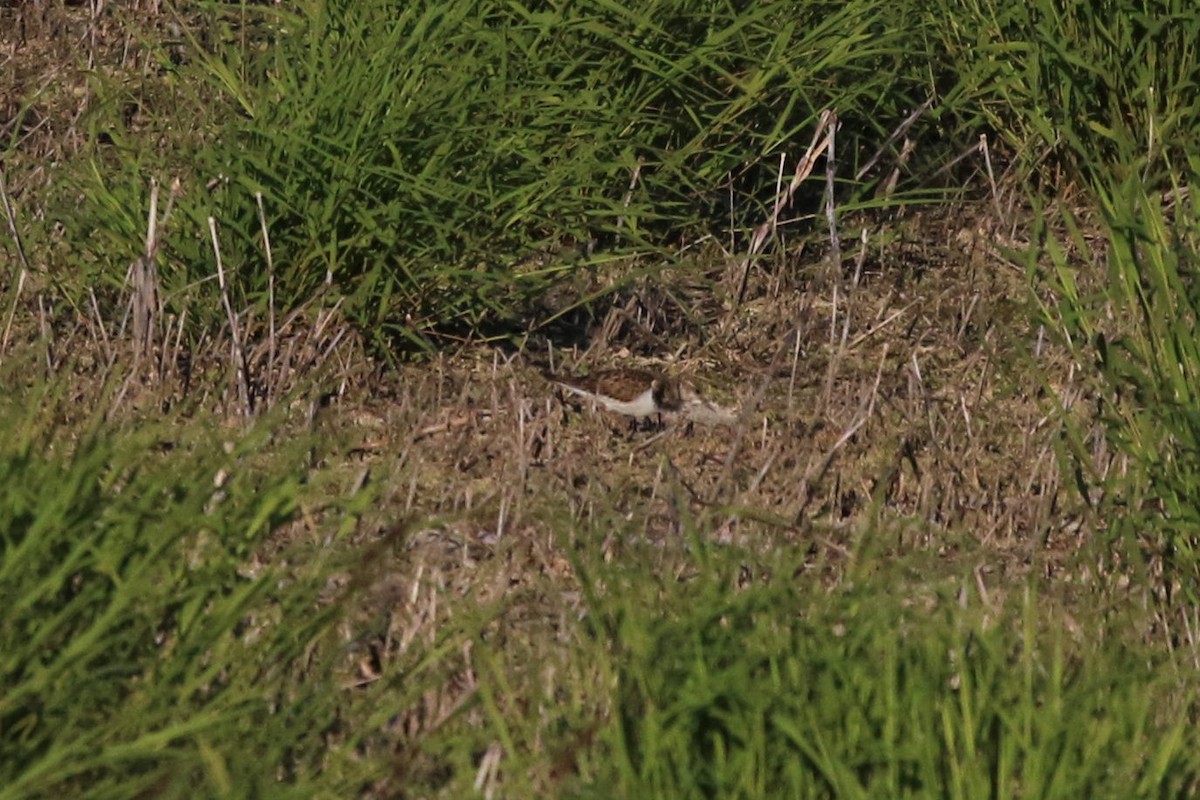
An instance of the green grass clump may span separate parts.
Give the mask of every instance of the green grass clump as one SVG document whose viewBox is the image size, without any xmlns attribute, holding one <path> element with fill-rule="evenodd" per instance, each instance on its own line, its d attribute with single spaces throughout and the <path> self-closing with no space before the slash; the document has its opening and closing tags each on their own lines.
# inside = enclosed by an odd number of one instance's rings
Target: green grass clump
<svg viewBox="0 0 1200 800">
<path fill-rule="evenodd" d="M 313 695 L 295 683 L 302 675 L 321 683 L 323 666 L 302 659 L 307 648 L 327 634 L 337 607 L 319 608 L 314 597 L 323 577 L 294 576 L 287 589 L 269 568 L 256 578 L 244 572 L 251 552 L 294 512 L 299 493 L 298 481 L 286 472 L 247 470 L 248 444 L 229 455 L 214 441 L 199 445 L 170 439 L 179 449 L 163 453 L 154 434 L 93 433 L 71 444 L 12 409 L 3 409 L 0 427 L 0 599 L 0 798 L 26 798 L 56 795 L 125 798 L 139 795 L 193 797 L 238 791 L 249 795 L 317 766 L 324 750 L 312 735 L 329 724 L 337 695 Z"/>
<path fill-rule="evenodd" d="M 1082 186 L 1086 207 L 1035 214 L 1027 263 L 1045 322 L 1063 338 L 1079 361 L 1097 365 L 1107 439 L 1132 467 L 1113 470 L 1088 455 L 1093 448 L 1075 436 L 1076 459 L 1067 468 L 1080 471 L 1085 496 L 1112 520 L 1112 534 L 1133 544 L 1122 555 L 1169 574 L 1163 586 L 1183 588 L 1193 601 L 1200 593 L 1200 544 L 1194 534 L 1200 524 L 1200 394 L 1200 351 L 1195 344 L 1200 295 L 1194 273 L 1200 250 L 1200 205 L 1194 191 L 1200 172 L 1194 141 L 1200 118 L 1195 88 L 1200 82 L 1200 10 L 1188 2 L 1113 0 L 1088 5 L 972 3 L 970 12 L 942 16 L 941 36 L 960 67 L 957 92 L 979 104 L 979 116 L 1014 147 L 1032 206 L 1039 211 L 1047 206 L 1047 179 Z"/>
<path fill-rule="evenodd" d="M 836 6 L 791 3 L 732 6 L 699 0 L 666 0 L 651 5 L 590 2 L 561 6 L 457 1 L 437 3 L 303 2 L 296 12 L 266 8 L 210 13 L 193 42 L 190 66 L 166 68 L 187 86 L 201 76 L 209 88 L 189 101 L 214 110 L 186 140 L 199 143 L 175 221 L 163 227 L 168 296 L 172 303 L 215 273 L 207 217 L 217 218 L 226 266 L 242 298 L 259 299 L 267 286 L 265 247 L 255 193 L 262 193 L 283 308 L 303 303 L 330 280 L 371 335 L 411 337 L 426 329 L 467 329 L 519 320 L 545 291 L 595 253 L 597 258 L 654 254 L 660 260 L 681 237 L 744 231 L 768 218 L 781 154 L 789 155 L 788 172 L 809 145 L 822 109 L 836 109 L 843 122 L 838 153 L 847 176 L 928 93 L 917 37 L 902 29 L 893 5 L 862 1 Z M 114 133 L 121 146 L 93 151 L 111 168 L 98 168 L 82 183 L 90 207 L 63 222 L 80 242 L 92 231 L 119 237 L 128 256 L 138 253 L 145 228 L 147 170 L 188 169 L 177 153 L 148 157 L 135 138 Z M 565 241 L 577 243 L 567 258 L 536 259 Z M 128 262 L 110 264 L 109 283 L 120 284 Z M 813 213 L 824 183 L 817 181 L 805 209 Z"/>
<path fill-rule="evenodd" d="M 1188 170 L 1173 192 L 1150 191 L 1139 177 L 1092 185 L 1108 230 L 1102 257 L 1071 217 L 1064 243 L 1043 229 L 1045 274 L 1057 290 L 1058 305 L 1045 307 L 1046 318 L 1060 325 L 1075 354 L 1094 363 L 1103 389 L 1101 411 L 1107 439 L 1132 467 L 1106 474 L 1106 464 L 1092 461 L 1080 435 L 1074 436 L 1076 459 L 1089 485 L 1103 490 L 1091 496 L 1110 516 L 1113 534 L 1133 546 L 1121 551 L 1153 574 L 1167 592 L 1182 590 L 1191 602 L 1200 597 L 1200 502 L 1200 351 L 1195 327 L 1200 315 L 1200 290 L 1193 271 L 1200 254 L 1200 207 L 1182 188 L 1194 183 L 1200 172 Z M 1080 288 L 1071 253 L 1108 261 L 1108 278 L 1101 290 Z"/>
<path fill-rule="evenodd" d="M 1042 607 L 1032 592 L 1012 608 L 984 613 L 962 607 L 951 591 L 942 595 L 889 578 L 894 568 L 880 564 L 865 585 L 828 594 L 802 577 L 770 580 L 733 592 L 729 582 L 746 564 L 733 557 L 715 553 L 700 575 L 682 586 L 647 579 L 637 567 L 603 570 L 604 595 L 592 610 L 594 631 L 610 648 L 605 668 L 615 688 L 611 723 L 603 735 L 609 750 L 586 761 L 580 797 L 699 798 L 1043 797 L 1047 798 L 1180 796 L 1194 790 L 1200 770 L 1191 718 L 1195 697 L 1182 670 L 1143 651 L 1127 651 L 1111 640 L 1081 641 L 1064 633 L 1057 612 Z M 785 576 L 788 558 L 783 555 L 770 571 Z"/>
<path fill-rule="evenodd" d="M 1010 145 L 1024 174 L 1039 173 L 1042 179 L 1060 181 L 1085 176 L 1092 183 L 1120 182 L 1134 173 L 1139 156 L 1159 163 L 1143 178 L 1164 187 L 1166 160 L 1181 168 L 1196 161 L 1191 137 L 1200 121 L 1200 106 L 1192 99 L 1200 71 L 1200 11 L 1184 0 L 1119 0 L 1065 5 L 1048 0 L 1019 4 L 974 0 L 968 3 L 945 3 L 929 17 L 929 31 L 946 51 L 953 81 L 947 88 L 947 106 L 966 133 L 992 132 Z M 1034 190 L 1035 194 L 1059 187 L 1041 182 Z"/>
</svg>

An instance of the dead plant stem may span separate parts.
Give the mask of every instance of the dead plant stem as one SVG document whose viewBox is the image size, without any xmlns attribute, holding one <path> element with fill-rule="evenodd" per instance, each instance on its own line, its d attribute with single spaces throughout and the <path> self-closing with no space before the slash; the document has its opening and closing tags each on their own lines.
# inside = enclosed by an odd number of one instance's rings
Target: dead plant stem
<svg viewBox="0 0 1200 800">
<path fill-rule="evenodd" d="M 236 316 L 233 311 L 226 280 L 220 251 L 216 220 L 210 216 L 208 222 L 216 261 L 219 287 L 230 327 L 233 353 L 238 381 L 239 399 L 247 419 L 253 415 L 243 350 Z"/>
</svg>

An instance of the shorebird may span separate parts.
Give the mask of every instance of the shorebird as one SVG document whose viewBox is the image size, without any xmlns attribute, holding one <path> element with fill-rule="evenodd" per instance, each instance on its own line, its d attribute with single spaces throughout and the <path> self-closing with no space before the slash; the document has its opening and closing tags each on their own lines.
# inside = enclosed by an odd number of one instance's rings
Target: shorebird
<svg viewBox="0 0 1200 800">
<path fill-rule="evenodd" d="M 605 370 L 577 378 L 559 376 L 546 372 L 542 373 L 547 379 L 571 393 L 590 400 L 609 411 L 636 418 L 645 418 L 665 412 L 679 411 L 683 406 L 684 399 L 681 384 L 667 376 L 647 370 L 632 368 L 618 368 Z"/>
</svg>

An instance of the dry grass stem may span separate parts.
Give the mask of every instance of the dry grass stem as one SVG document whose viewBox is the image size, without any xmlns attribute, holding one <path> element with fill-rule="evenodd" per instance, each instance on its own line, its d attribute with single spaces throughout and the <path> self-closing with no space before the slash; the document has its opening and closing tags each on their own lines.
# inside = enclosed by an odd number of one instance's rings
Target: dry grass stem
<svg viewBox="0 0 1200 800">
<path fill-rule="evenodd" d="M 897 140 L 906 135 L 913 125 L 933 104 L 935 98 L 931 96 L 927 99 L 897 126 L 855 175 L 855 180 L 860 181 L 868 174 Z M 905 145 L 897 160 L 897 164 L 902 164 L 906 158 L 904 151 L 912 149 L 907 139 Z"/>
<path fill-rule="evenodd" d="M 806 474 L 801 484 L 801 497 L 798 510 L 794 519 L 794 524 L 799 527 L 804 519 L 804 515 L 815 495 L 809 488 L 822 481 L 832 465 L 835 456 L 866 423 L 872 415 L 888 351 L 888 345 L 884 344 L 874 382 L 864 401 L 864 406 L 857 416 L 825 453 L 816 471 Z"/>
<path fill-rule="evenodd" d="M 0 200 L 3 204 L 7 226 L 21 265 L 17 279 L 11 306 L 5 324 L 4 333 L 0 341 L 0 359 L 7 353 L 13 323 L 20 299 L 30 272 L 30 268 L 17 224 L 15 210 L 8 194 L 5 174 L 2 163 L 0 166 Z"/>
<path fill-rule="evenodd" d="M 274 261 L 263 201 L 262 192 L 256 192 L 255 197 L 263 239 L 268 269 L 268 347 L 267 366 L 265 372 L 266 393 L 265 404 L 268 409 L 272 407 L 274 395 L 276 368 L 277 341 L 276 336 L 275 279 Z"/>
<path fill-rule="evenodd" d="M 776 236 L 781 216 L 790 206 L 796 191 L 811 173 L 820 154 L 825 153 L 828 159 L 832 159 L 833 133 L 832 127 L 836 124 L 836 116 L 827 110 L 821 114 L 811 142 L 803 157 L 798 161 L 791 181 L 785 192 L 777 192 L 769 219 L 761 223 L 753 232 L 744 258 L 740 266 L 741 275 L 736 296 L 739 306 L 744 300 L 748 284 L 750 268 L 755 259 L 764 249 L 767 243 Z M 781 167 L 784 162 L 781 154 Z"/>
<path fill-rule="evenodd" d="M 220 292 L 227 317 L 231 339 L 231 349 L 235 364 L 240 404 L 247 418 L 253 417 L 252 397 L 249 389 L 247 369 L 237 317 L 233 310 L 222 262 L 216 220 L 210 216 L 208 222 L 216 265 Z"/>
<path fill-rule="evenodd" d="M 152 180 L 146 234 L 143 254 L 131 264 L 127 274 L 131 291 L 129 306 L 135 347 L 139 356 L 147 355 L 154 349 L 156 328 L 161 316 L 161 290 L 157 270 L 157 258 L 159 249 L 158 226 L 158 208 L 159 186 L 157 181 Z"/>
<path fill-rule="evenodd" d="M 826 176 L 825 208 L 830 240 L 830 266 L 833 283 L 833 301 L 831 331 L 831 342 L 836 335 L 837 293 L 842 280 L 842 262 L 840 238 L 837 221 L 837 212 L 835 191 L 836 185 L 836 133 L 840 123 L 835 112 L 826 110 L 823 114 L 823 124 L 827 124 L 829 131 L 826 150 Z"/>
<path fill-rule="evenodd" d="M 999 192 L 993 168 L 987 134 L 980 134 L 979 141 L 979 148 L 983 155 L 987 173 L 991 189 L 991 195 L 993 202 L 996 216 L 996 220 L 998 224 L 1004 225 L 1006 218 L 1000 201 Z"/>
</svg>

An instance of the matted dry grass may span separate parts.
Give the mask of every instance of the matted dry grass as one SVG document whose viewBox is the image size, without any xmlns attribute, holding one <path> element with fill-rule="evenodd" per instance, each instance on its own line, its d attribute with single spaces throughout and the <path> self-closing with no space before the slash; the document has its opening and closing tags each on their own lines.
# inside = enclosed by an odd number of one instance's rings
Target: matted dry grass
<svg viewBox="0 0 1200 800">
<path fill-rule="evenodd" d="M 649 312 L 688 270 L 663 274 L 625 291 L 616 300 L 622 322 L 594 325 L 605 336 L 587 352 L 556 352 L 556 362 L 581 369 L 650 362 L 695 385 L 705 396 L 743 409 L 738 426 L 712 427 L 668 421 L 661 429 L 632 427 L 626 420 L 563 401 L 537 370 L 549 354 L 530 343 L 521 352 L 472 347 L 392 371 L 353 366 L 329 371 L 313 401 L 296 401 L 297 422 L 309 416 L 320 435 L 310 465 L 336 496 L 373 486 L 375 500 L 347 541 L 366 549 L 387 541 L 382 597 L 416 597 L 432 588 L 483 605 L 527 585 L 568 597 L 575 591 L 567 546 L 596 547 L 615 559 L 633 542 L 681 553 L 692 535 L 758 552 L 780 547 L 808 549 L 816 566 L 843 563 L 864 546 L 904 554 L 926 552 L 952 576 L 972 568 L 983 591 L 1002 594 L 1006 579 L 1033 569 L 1052 574 L 1063 570 L 1086 535 L 1077 503 L 1062 483 L 1054 447 L 1060 431 L 1046 385 L 1065 386 L 1070 367 L 1027 321 L 1024 278 L 1012 265 L 965 247 L 945 219 L 904 226 L 905 237 L 868 255 L 857 284 L 842 287 L 835 340 L 829 340 L 832 303 L 801 263 L 787 286 L 756 287 L 753 299 L 736 308 L 713 295 L 705 340 Z M 303 540 L 321 528 L 316 519 L 289 527 L 286 538 Z M 580 530 L 610 530 L 601 541 L 573 542 L 574 519 Z M 656 351 L 645 344 L 649 333 L 664 347 Z"/>
<path fill-rule="evenodd" d="M 278 553 L 341 551 L 357 611 L 355 657 L 345 676 L 346 687 L 364 687 L 426 651 L 462 616 L 496 609 L 489 629 L 513 660 L 545 671 L 546 691 L 569 684 L 554 656 L 557 641 L 579 635 L 576 622 L 586 610 L 572 556 L 581 547 L 612 560 L 650 557 L 664 576 L 687 580 L 698 567 L 688 550 L 697 538 L 744 552 L 746 566 L 735 582 L 764 579 L 771 550 L 803 548 L 814 579 L 836 586 L 859 561 L 881 555 L 923 565 L 912 588 L 955 585 L 998 607 L 1030 571 L 1071 581 L 1082 577 L 1074 557 L 1089 538 L 1090 520 L 1062 478 L 1055 448 L 1061 433 L 1054 394 L 1072 386 L 1070 363 L 1029 322 L 1024 275 L 950 226 L 964 216 L 904 222 L 893 242 L 867 254 L 858 281 L 844 280 L 832 338 L 833 302 L 815 274 L 826 265 L 794 263 L 787 281 L 764 269 L 743 306 L 723 302 L 717 293 L 689 305 L 710 312 L 703 335 L 652 310 L 671 306 L 701 270 L 690 264 L 623 290 L 615 299 L 617 322 L 603 316 L 593 325 L 590 351 L 555 351 L 555 363 L 571 370 L 650 362 L 693 384 L 707 397 L 742 408 L 739 425 L 711 427 L 667 421 L 662 428 L 632 426 L 626 420 L 563 401 L 538 372 L 550 353 L 532 338 L 521 351 L 475 346 L 391 371 L 370 368 L 366 358 L 327 374 L 314 402 L 295 402 L 293 419 L 318 431 L 310 467 L 332 498 L 372 491 L 370 507 L 340 542 L 322 540 L 324 505 L 281 531 Z M 412 699 L 371 741 L 397 752 L 446 723 L 477 686 L 468 652 L 444 666 L 443 691 Z M 419 763 L 397 763 L 397 782 Z"/>
<path fill-rule="evenodd" d="M 927 546 L 961 547 L 966 541 L 1029 561 L 1064 523 L 1062 493 L 1052 449 L 1055 425 L 1043 386 L 1064 384 L 1068 366 L 1027 322 L 1024 277 L 1009 263 L 968 251 L 942 221 L 905 226 L 922 240 L 895 243 L 870 254 L 857 285 L 842 287 L 832 336 L 833 303 L 799 264 L 790 285 L 733 308 L 714 297 L 704 340 L 649 310 L 675 291 L 676 272 L 645 280 L 614 298 L 622 321 L 596 323 L 588 352 L 555 352 L 569 370 L 651 363 L 695 385 L 704 396 L 742 410 L 738 426 L 712 427 L 668 421 L 662 430 L 638 430 L 619 418 L 562 402 L 537 372 L 549 355 L 531 342 L 520 353 L 473 347 L 392 373 L 360 371 L 319 416 L 325 429 L 383 472 L 403 477 L 388 504 L 400 514 L 466 512 L 495 540 L 503 538 L 542 502 L 584 517 L 598 505 L 645 517 L 650 538 L 669 536 L 686 520 L 702 521 L 706 533 L 732 540 L 779 537 L 789 541 L 851 529 L 870 516 L 901 522 Z"/>
</svg>

